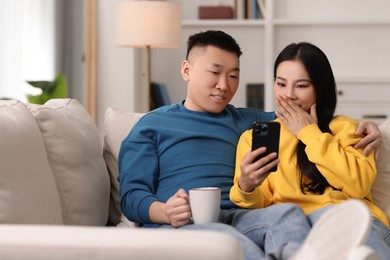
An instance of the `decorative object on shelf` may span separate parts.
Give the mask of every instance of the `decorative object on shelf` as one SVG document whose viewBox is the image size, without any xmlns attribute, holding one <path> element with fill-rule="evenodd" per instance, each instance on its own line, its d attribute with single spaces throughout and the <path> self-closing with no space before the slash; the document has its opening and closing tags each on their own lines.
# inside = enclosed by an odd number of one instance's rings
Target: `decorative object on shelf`
<svg viewBox="0 0 390 260">
<path fill-rule="evenodd" d="M 151 91 L 152 103 L 152 107 L 150 108 L 154 109 L 162 106 L 171 104 L 170 98 L 167 90 L 165 84 L 154 82 L 152 82 L 151 85 Z"/>
<path fill-rule="evenodd" d="M 255 108 L 259 109 L 264 110 L 264 84 L 262 83 L 248 83 L 247 86 L 247 107 L 250 108 Z"/>
<path fill-rule="evenodd" d="M 221 6 L 215 5 L 217 6 L 199 6 L 198 9 L 198 15 L 199 19 L 233 19 L 234 15 L 233 12 L 233 8 L 230 6 L 225 6 L 219 5 Z"/>
<path fill-rule="evenodd" d="M 150 48 L 170 48 L 179 47 L 181 42 L 181 10 L 180 5 L 171 2 L 163 1 L 126 1 L 117 3 L 116 30 L 116 44 L 121 47 L 125 47 L 146 48 L 147 52 L 147 77 L 148 109 L 151 109 L 151 53 Z"/>
<path fill-rule="evenodd" d="M 55 98 L 67 98 L 68 93 L 67 90 L 67 84 L 65 76 L 62 74 L 60 74 L 56 76 L 56 78 L 52 81 L 25 81 L 28 83 L 32 86 L 38 88 L 42 90 L 42 93 L 38 95 L 34 95 L 28 94 L 26 96 L 29 103 L 39 104 L 43 104 L 50 99 Z"/>
</svg>

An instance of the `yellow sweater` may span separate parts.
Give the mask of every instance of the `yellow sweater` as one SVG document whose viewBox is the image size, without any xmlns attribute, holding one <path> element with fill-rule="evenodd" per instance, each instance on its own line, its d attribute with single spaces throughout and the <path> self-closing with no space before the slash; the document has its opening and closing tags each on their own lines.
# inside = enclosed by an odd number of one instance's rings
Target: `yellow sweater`
<svg viewBox="0 0 390 260">
<path fill-rule="evenodd" d="M 234 184 L 230 191 L 230 199 L 237 205 L 244 208 L 262 208 L 274 204 L 289 202 L 299 205 L 306 214 L 328 205 L 339 203 L 350 198 L 360 199 L 368 206 L 374 216 L 389 228 L 389 221 L 385 213 L 374 204 L 370 190 L 376 177 L 376 168 L 373 151 L 367 157 L 362 154 L 362 149 L 357 150 L 353 147 L 361 138 L 354 134 L 358 124 L 355 120 L 342 116 L 336 116 L 330 124 L 331 134 L 321 132 L 316 124 L 308 125 L 300 131 L 297 138 L 289 132 L 281 122 L 277 119 L 281 124 L 281 131 L 278 170 L 270 174 L 264 182 L 252 192 L 243 192 L 238 186 L 238 180 L 241 174 L 240 163 L 245 154 L 251 149 L 252 137 L 252 130 L 248 130 L 241 135 L 237 148 Z M 316 164 L 318 169 L 331 185 L 340 190 L 334 190 L 328 186 L 323 195 L 317 195 L 308 193 L 304 194 L 300 191 L 299 180 L 299 173 L 296 160 L 296 147 L 299 138 L 306 146 L 306 152 L 310 161 Z"/>
</svg>

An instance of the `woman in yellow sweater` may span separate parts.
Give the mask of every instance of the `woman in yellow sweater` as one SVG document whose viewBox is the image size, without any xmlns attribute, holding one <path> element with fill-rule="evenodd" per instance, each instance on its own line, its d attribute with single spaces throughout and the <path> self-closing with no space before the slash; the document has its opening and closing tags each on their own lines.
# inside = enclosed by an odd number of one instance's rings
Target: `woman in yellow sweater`
<svg viewBox="0 0 390 260">
<path fill-rule="evenodd" d="M 309 222 L 312 226 L 323 212 L 327 210 L 328 206 L 340 203 L 349 199 L 357 199 L 363 202 L 370 210 L 373 216 L 372 231 L 366 244 L 377 252 L 382 259 L 388 259 L 390 255 L 390 240 L 389 221 L 385 213 L 374 204 L 370 190 L 376 177 L 376 169 L 374 152 L 364 155 L 362 149 L 355 149 L 354 145 L 362 138 L 354 134 L 359 122 L 344 116 L 334 116 L 337 100 L 335 79 L 329 62 L 325 54 L 317 47 L 309 43 L 298 43 L 287 46 L 277 57 L 274 67 L 274 94 L 276 98 L 277 112 L 277 120 L 281 125 L 279 155 L 272 154 L 254 163 L 254 158 L 263 153 L 266 148 L 259 148 L 251 153 L 252 137 L 252 129 L 243 133 L 238 144 L 236 158 L 236 167 L 234 184 L 230 192 L 230 199 L 237 205 L 243 208 L 264 208 L 272 205 L 289 202 L 299 205 L 307 216 Z M 278 163 L 278 171 L 270 173 L 269 170 Z"/>
</svg>

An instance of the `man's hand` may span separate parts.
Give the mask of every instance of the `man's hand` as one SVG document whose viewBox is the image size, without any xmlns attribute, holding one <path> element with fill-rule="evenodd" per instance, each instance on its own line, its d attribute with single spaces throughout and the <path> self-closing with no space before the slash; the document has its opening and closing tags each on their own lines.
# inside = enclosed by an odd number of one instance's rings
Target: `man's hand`
<svg viewBox="0 0 390 260">
<path fill-rule="evenodd" d="M 240 164 L 241 171 L 241 175 L 238 181 L 238 185 L 243 192 L 249 192 L 253 191 L 256 187 L 260 186 L 270 173 L 270 169 L 271 169 L 279 163 L 279 159 L 277 159 L 277 153 L 271 153 L 255 162 L 253 162 L 256 157 L 262 154 L 266 151 L 266 147 L 261 147 L 256 150 L 247 153 L 244 157 Z"/>
<path fill-rule="evenodd" d="M 189 220 L 191 216 L 190 206 L 188 202 L 189 197 L 187 193 L 186 193 L 184 189 L 179 189 L 166 203 L 165 208 L 165 212 L 168 218 L 169 222 L 173 227 L 177 228 L 185 225 L 188 224 Z"/>
<path fill-rule="evenodd" d="M 382 136 L 378 127 L 374 122 L 365 120 L 362 120 L 359 124 L 355 134 L 358 135 L 364 134 L 365 136 L 353 147 L 356 148 L 360 148 L 365 146 L 363 153 L 365 155 L 366 155 L 373 149 L 375 149 L 375 159 L 377 159 L 379 155 L 379 149 L 382 143 Z"/>
</svg>

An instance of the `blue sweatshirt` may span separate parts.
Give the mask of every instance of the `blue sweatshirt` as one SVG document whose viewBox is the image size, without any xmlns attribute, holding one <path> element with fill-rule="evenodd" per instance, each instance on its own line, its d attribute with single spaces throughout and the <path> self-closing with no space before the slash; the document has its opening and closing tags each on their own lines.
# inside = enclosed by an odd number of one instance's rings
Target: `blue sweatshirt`
<svg viewBox="0 0 390 260">
<path fill-rule="evenodd" d="M 236 148 L 240 135 L 246 130 L 250 128 L 255 120 L 274 120 L 276 115 L 272 112 L 265 112 L 258 110 L 243 108 L 239 108 L 229 105 L 220 113 L 216 114 L 188 110 L 181 103 L 162 107 L 143 116 L 132 129 L 121 145 L 118 161 L 119 173 L 118 180 L 120 184 L 120 204 L 123 214 L 131 221 L 144 224 L 152 224 L 149 215 L 149 207 L 155 201 L 165 202 L 181 188 L 185 189 L 187 193 L 189 189 L 197 187 L 212 186 L 221 187 L 221 209 L 228 209 L 237 207 L 229 200 L 229 192 L 233 182 L 235 167 L 235 158 Z"/>
</svg>

